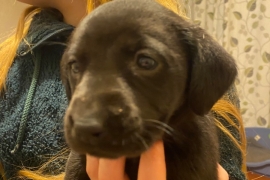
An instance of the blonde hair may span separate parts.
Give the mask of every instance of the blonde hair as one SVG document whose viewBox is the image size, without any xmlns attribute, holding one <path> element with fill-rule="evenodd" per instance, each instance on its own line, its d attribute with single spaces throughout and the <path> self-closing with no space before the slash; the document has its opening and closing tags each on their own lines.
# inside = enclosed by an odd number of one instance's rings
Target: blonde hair
<svg viewBox="0 0 270 180">
<path fill-rule="evenodd" d="M 234 137 L 228 129 L 217 119 L 215 119 L 215 123 L 218 128 L 229 137 L 235 146 L 241 151 L 242 157 L 242 170 L 245 174 L 247 173 L 246 162 L 246 144 L 247 144 L 246 140 L 246 136 L 244 128 L 244 125 L 240 111 L 231 103 L 227 100 L 223 99 L 221 99 L 213 106 L 212 111 L 224 119 L 239 132 L 240 137 L 239 141 L 235 138 Z M 233 121 L 231 117 L 235 117 L 236 122 Z"/>
<path fill-rule="evenodd" d="M 31 18 L 42 9 L 35 7 L 28 7 L 23 13 L 18 23 L 16 33 L 10 37 L 0 44 L 0 93 L 1 95 L 1 91 L 5 88 L 5 82 L 9 69 L 11 66 L 16 55 L 17 47 L 18 49 L 19 44 L 26 35 L 28 31 L 31 22 Z"/>
<path fill-rule="evenodd" d="M 16 55 L 16 52 L 21 41 L 26 41 L 24 38 L 26 35 L 33 17 L 35 14 L 41 11 L 41 8 L 35 7 L 33 6 L 26 9 L 23 13 L 19 21 L 15 34 L 11 36 L 0 45 L 0 94 L 5 88 L 5 83 L 7 76 L 9 70 L 13 62 Z M 242 166 L 243 164 L 242 170 L 246 173 L 245 162 L 245 151 L 246 147 L 245 137 L 242 119 L 240 114 L 236 107 L 228 101 L 221 99 L 214 106 L 212 110 L 229 122 L 229 123 L 239 131 L 241 138 L 240 142 L 235 139 L 227 128 L 222 125 L 218 120 L 215 121 L 217 126 L 224 132 L 241 151 L 243 159 Z M 54 176 L 48 175 L 44 175 L 44 170 L 47 165 L 52 162 L 56 160 L 60 156 L 56 156 L 56 157 L 45 164 L 40 168 L 36 171 L 32 171 L 25 169 L 19 171 L 18 176 L 24 177 L 35 180 L 64 180 L 64 173 Z M 156 0 L 157 2 L 185 18 L 188 18 L 184 15 L 186 14 L 184 9 L 177 1 L 179 0 Z M 100 5 L 112 0 L 87 0 L 87 12 L 89 13 L 93 10 Z M 4 169 L 0 162 L 0 175 L 2 175 L 3 179 L 6 180 L 4 173 Z M 231 119 L 229 115 L 235 117 L 239 125 L 238 125 Z"/>
</svg>

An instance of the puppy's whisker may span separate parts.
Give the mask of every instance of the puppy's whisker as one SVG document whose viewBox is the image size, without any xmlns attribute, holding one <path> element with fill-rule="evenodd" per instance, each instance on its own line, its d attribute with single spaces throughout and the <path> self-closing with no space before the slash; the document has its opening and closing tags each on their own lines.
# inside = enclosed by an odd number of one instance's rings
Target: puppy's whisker
<svg viewBox="0 0 270 180">
<path fill-rule="evenodd" d="M 47 41 L 49 42 L 44 42 L 44 44 L 49 45 L 61 45 L 66 47 L 68 45 L 65 43 L 57 42 L 51 41 Z"/>
<path fill-rule="evenodd" d="M 126 145 L 125 144 L 125 140 L 122 140 L 122 146 Z"/>
<path fill-rule="evenodd" d="M 160 126 L 156 124 L 149 124 L 153 127 L 159 129 L 170 136 L 173 136 L 173 132 L 170 131 L 163 126 Z"/>
<path fill-rule="evenodd" d="M 137 133 L 135 133 L 135 135 L 142 143 L 145 148 L 146 151 L 149 147 L 143 138 Z"/>
<path fill-rule="evenodd" d="M 167 124 L 154 119 L 144 119 L 145 121 L 155 123 L 160 125 L 166 129 L 167 129 L 172 132 L 175 130 Z"/>
</svg>

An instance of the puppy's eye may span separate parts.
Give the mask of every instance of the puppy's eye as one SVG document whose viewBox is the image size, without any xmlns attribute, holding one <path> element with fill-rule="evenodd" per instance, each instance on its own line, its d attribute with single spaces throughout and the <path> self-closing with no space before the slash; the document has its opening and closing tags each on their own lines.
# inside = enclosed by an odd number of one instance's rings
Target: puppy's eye
<svg viewBox="0 0 270 180">
<path fill-rule="evenodd" d="M 77 62 L 72 62 L 71 67 L 72 72 L 74 73 L 78 73 L 79 71 L 79 66 Z"/>
<path fill-rule="evenodd" d="M 154 69 L 157 65 L 157 62 L 154 60 L 148 57 L 144 56 L 142 57 L 138 57 L 137 61 L 137 65 L 141 68 L 148 70 Z"/>
</svg>

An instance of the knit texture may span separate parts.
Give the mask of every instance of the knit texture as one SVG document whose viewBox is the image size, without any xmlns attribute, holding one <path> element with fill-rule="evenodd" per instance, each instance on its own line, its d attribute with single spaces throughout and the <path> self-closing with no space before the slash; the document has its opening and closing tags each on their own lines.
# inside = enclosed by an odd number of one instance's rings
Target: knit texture
<svg viewBox="0 0 270 180">
<path fill-rule="evenodd" d="M 232 141 L 224 132 L 219 129 L 218 130 L 219 143 L 220 147 L 219 149 L 220 151 L 220 165 L 228 172 L 230 179 L 231 180 L 246 180 L 245 176 L 241 170 L 242 164 L 242 158 L 241 151 L 236 147 Z M 225 99 L 230 102 L 236 107 L 239 109 L 240 105 L 238 96 L 237 91 L 234 85 L 226 92 L 226 93 L 223 97 L 223 99 Z M 227 122 L 225 119 L 213 112 L 213 114 L 230 132 L 238 142 L 241 142 L 240 135 L 237 129 Z M 231 117 L 235 124 L 239 126 L 239 124 L 237 120 L 232 116 Z"/>
<path fill-rule="evenodd" d="M 26 43 L 22 42 L 18 50 L 18 54 L 9 72 L 7 80 L 7 91 L 0 100 L 0 135 L 1 139 L 0 146 L 0 161 L 3 165 L 8 179 L 16 175 L 16 172 L 22 167 L 29 167 L 35 169 L 39 166 L 47 161 L 61 151 L 65 145 L 65 141 L 63 135 L 63 118 L 65 110 L 67 106 L 67 100 L 64 89 L 60 77 L 60 60 L 65 47 L 61 45 L 43 45 L 48 41 L 53 42 L 60 39 L 66 39 L 66 34 L 70 34 L 73 28 L 57 20 L 51 15 L 43 11 L 35 16 L 26 39 L 32 46 L 31 50 Z M 34 70 L 34 65 L 38 52 L 41 57 L 40 71 L 35 91 L 33 94 L 26 125 L 23 141 L 18 151 L 13 154 L 11 152 L 15 146 L 24 107 L 31 83 Z M 55 167 L 47 171 L 63 171 L 65 161 L 55 163 Z"/>
</svg>

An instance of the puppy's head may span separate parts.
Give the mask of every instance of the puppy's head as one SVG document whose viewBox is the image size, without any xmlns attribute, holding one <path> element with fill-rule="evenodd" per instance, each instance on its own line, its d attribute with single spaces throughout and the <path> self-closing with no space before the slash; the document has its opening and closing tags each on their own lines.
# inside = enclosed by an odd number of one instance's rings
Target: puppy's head
<svg viewBox="0 0 270 180">
<path fill-rule="evenodd" d="M 82 153 L 88 153 L 100 157 L 115 158 L 121 156 L 135 156 L 140 154 L 144 151 L 154 142 L 162 138 L 163 132 L 171 129 L 165 125 L 170 123 L 170 118 L 180 108 L 187 107 L 199 116 L 207 113 L 233 82 L 236 75 L 236 68 L 233 59 L 209 36 L 200 27 L 195 27 L 177 15 L 151 0 L 147 1 L 141 0 L 115 0 L 99 7 L 83 20 L 72 36 L 69 46 L 65 52 L 61 61 L 62 77 L 70 102 L 65 118 L 65 134 L 68 143 L 73 150 Z"/>
</svg>

